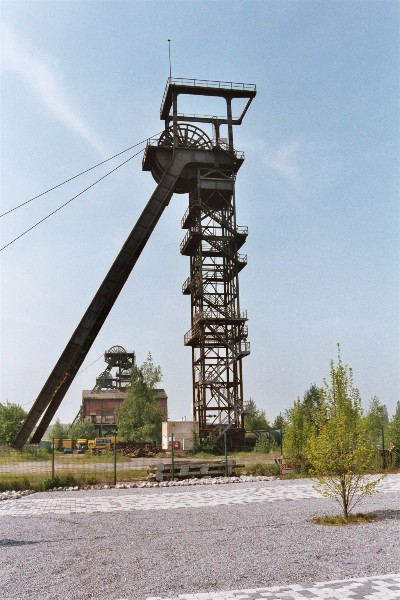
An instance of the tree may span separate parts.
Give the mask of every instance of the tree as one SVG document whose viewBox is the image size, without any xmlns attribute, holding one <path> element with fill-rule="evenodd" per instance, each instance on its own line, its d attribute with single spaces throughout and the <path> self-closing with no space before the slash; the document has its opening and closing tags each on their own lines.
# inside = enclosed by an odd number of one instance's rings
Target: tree
<svg viewBox="0 0 400 600">
<path fill-rule="evenodd" d="M 341 362 L 339 345 L 338 348 L 338 363 L 336 367 L 331 360 L 330 373 L 330 385 L 325 379 L 322 391 L 322 399 L 319 415 L 318 429 L 313 430 L 308 449 L 307 456 L 311 466 L 310 472 L 317 480 L 316 489 L 324 495 L 340 503 L 346 521 L 350 512 L 365 496 L 374 493 L 379 479 L 373 481 L 366 476 L 369 467 L 372 463 L 374 452 L 373 444 L 367 434 L 367 420 L 363 417 L 359 390 L 353 386 L 353 374 L 351 368 Z"/>
<path fill-rule="evenodd" d="M 269 433 L 263 433 L 259 435 L 254 448 L 254 452 L 259 453 L 267 454 L 273 450 L 277 447 L 277 443 L 274 436 Z"/>
<path fill-rule="evenodd" d="M 307 447 L 312 430 L 318 428 L 318 416 L 322 400 L 321 390 L 313 383 L 308 390 L 304 393 L 303 400 L 297 399 L 294 403 L 292 408 L 286 411 L 283 440 L 284 452 L 288 462 L 299 470 L 307 472 L 308 468 L 308 463 L 306 453 Z"/>
<path fill-rule="evenodd" d="M 69 437 L 75 440 L 79 438 L 86 439 L 93 439 L 97 437 L 97 430 L 94 424 L 90 422 L 80 422 L 82 423 L 77 423 L 69 427 Z"/>
<path fill-rule="evenodd" d="M 71 437 L 69 431 L 70 427 L 71 426 L 62 424 L 59 419 L 57 419 L 51 430 L 51 438 L 56 439 L 62 440 L 63 439 L 67 439 Z"/>
<path fill-rule="evenodd" d="M 380 402 L 379 398 L 375 395 L 370 401 L 367 413 L 367 419 L 371 433 L 375 433 L 376 432 L 379 437 L 380 433 L 381 427 L 387 425 L 389 421 L 387 407 Z"/>
<path fill-rule="evenodd" d="M 387 438 L 388 449 L 393 453 L 394 459 L 394 467 L 400 467 L 400 404 L 398 401 L 395 413 L 393 417 L 388 425 L 387 430 L 388 435 Z"/>
<path fill-rule="evenodd" d="M 252 432 L 260 430 L 269 430 L 269 424 L 267 419 L 266 414 L 264 409 L 257 409 L 255 401 L 250 398 L 248 402 L 245 405 L 245 417 L 244 422 L 245 430 Z"/>
<path fill-rule="evenodd" d="M 286 416 L 283 437 L 283 446 L 284 454 L 289 464 L 293 465 L 297 470 L 307 470 L 307 462 L 306 451 L 311 431 L 311 422 L 307 419 L 302 402 L 299 397 L 294 403 L 292 408 L 286 411 Z"/>
<path fill-rule="evenodd" d="M 314 384 L 312 384 L 309 389 L 305 393 L 303 399 L 302 405 L 305 418 L 310 424 L 317 425 L 317 417 L 321 403 L 321 389 Z"/>
<path fill-rule="evenodd" d="M 0 445 L 11 444 L 13 440 L 18 432 L 21 425 L 27 414 L 20 405 L 6 401 L 6 403 L 0 403 Z"/>
<path fill-rule="evenodd" d="M 374 396 L 370 401 L 366 416 L 367 422 L 368 433 L 372 442 L 374 443 L 375 448 L 380 447 L 383 443 L 382 439 L 386 432 L 386 428 L 388 424 L 389 420 L 386 406 L 382 404 L 377 396 Z"/>
<path fill-rule="evenodd" d="M 283 428 L 284 424 L 284 417 L 280 414 L 281 415 L 277 415 L 271 427 L 273 428 L 271 429 L 275 429 L 279 430 Z"/>
<path fill-rule="evenodd" d="M 160 367 L 153 364 L 151 353 L 141 367 L 133 366 L 132 373 L 131 384 L 124 401 L 122 405 L 116 412 L 116 419 L 118 427 L 118 432 L 120 436 L 128 440 L 138 442 L 146 442 L 150 441 L 160 443 L 161 439 L 161 425 L 164 417 L 162 411 L 158 405 L 155 392 L 155 386 L 160 382 L 162 375 Z"/>
<path fill-rule="evenodd" d="M 398 417 L 400 420 L 400 401 L 397 401 L 394 417 L 394 418 Z"/>
</svg>

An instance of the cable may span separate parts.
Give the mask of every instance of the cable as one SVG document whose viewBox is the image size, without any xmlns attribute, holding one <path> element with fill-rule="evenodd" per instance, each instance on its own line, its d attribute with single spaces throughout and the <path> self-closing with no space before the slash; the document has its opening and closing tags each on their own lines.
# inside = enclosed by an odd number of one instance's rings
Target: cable
<svg viewBox="0 0 400 600">
<path fill-rule="evenodd" d="M 76 377 L 84 372 L 97 362 L 104 356 L 103 352 L 100 356 L 91 363 L 84 368 L 79 371 L 76 375 Z M 34 403 L 33 402 L 29 402 L 27 403 L 19 405 L 22 407 L 30 406 Z"/>
<path fill-rule="evenodd" d="M 161 134 L 163 132 L 159 132 L 137 143 L 130 147 L 107 159 L 95 165 L 68 179 L 57 185 L 52 187 L 38 195 L 28 200 L 1 214 L 0 213 L 0 218 L 14 211 L 23 206 L 44 195 L 71 181 L 92 170 L 98 167 L 128 151 L 144 143 L 148 140 Z"/>
<path fill-rule="evenodd" d="M 26 230 L 7 244 L 4 247 L 0 248 L 0 252 L 2 251 L 33 229 L 53 215 L 71 202 L 78 197 L 104 179 L 112 173 L 127 163 L 145 150 L 142 148 L 141 150 L 113 169 L 97 180 L 89 186 L 77 194 L 69 200 L 50 213 L 45 217 Z"/>
<path fill-rule="evenodd" d="M 93 365 L 104 356 L 103 352 L 100 356 L 91 363 L 84 368 L 79 371 L 76 375 L 76 377 L 82 374 L 83 373 Z"/>
</svg>

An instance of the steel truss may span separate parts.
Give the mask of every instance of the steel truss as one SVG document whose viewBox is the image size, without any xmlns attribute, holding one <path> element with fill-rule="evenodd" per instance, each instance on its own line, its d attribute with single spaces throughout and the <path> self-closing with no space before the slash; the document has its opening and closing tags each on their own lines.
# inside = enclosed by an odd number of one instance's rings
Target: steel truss
<svg viewBox="0 0 400 600">
<path fill-rule="evenodd" d="M 199 431 L 202 438 L 210 435 L 217 441 L 228 430 L 232 445 L 239 446 L 241 438 L 244 446 L 242 358 L 250 353 L 250 345 L 247 341 L 247 313 L 240 310 L 239 293 L 239 273 L 246 264 L 247 256 L 238 253 L 247 238 L 248 231 L 246 227 L 238 227 L 236 223 L 235 191 L 235 172 L 231 170 L 210 170 L 198 168 L 196 188 L 189 195 L 189 207 L 182 220 L 182 227 L 189 229 L 181 245 L 181 253 L 190 256 L 190 276 L 183 285 L 183 293 L 191 295 L 191 328 L 184 337 L 184 344 L 192 347 L 193 389 L 193 408 L 195 420 L 199 422 Z"/>
</svg>

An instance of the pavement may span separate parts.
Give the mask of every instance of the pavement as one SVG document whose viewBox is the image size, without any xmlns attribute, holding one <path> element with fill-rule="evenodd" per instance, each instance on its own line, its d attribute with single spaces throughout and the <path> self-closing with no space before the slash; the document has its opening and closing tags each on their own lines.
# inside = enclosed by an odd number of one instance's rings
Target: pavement
<svg viewBox="0 0 400 600">
<path fill-rule="evenodd" d="M 269 504 L 270 510 L 287 505 L 289 501 L 300 501 L 321 498 L 308 480 L 293 481 L 276 481 L 269 485 L 236 484 L 165 488 L 145 488 L 133 490 L 95 490 L 91 492 L 70 492 L 38 493 L 15 500 L 8 500 L 0 503 L 0 526 L 15 522 L 16 532 L 23 522 L 28 527 L 30 521 L 39 528 L 41 519 L 46 520 L 53 516 L 62 518 L 101 514 L 112 517 L 122 513 L 129 519 L 154 512 L 160 522 L 167 521 L 169 513 L 187 514 L 187 509 L 204 509 L 225 506 L 235 510 L 248 510 L 252 507 Z M 315 581 L 311 583 L 299 583 L 290 579 L 287 585 L 278 585 L 266 587 L 248 587 L 232 590 L 217 589 L 214 585 L 212 591 L 165 596 L 141 595 L 140 600 L 262 600 L 266 599 L 307 600 L 318 598 L 328 600 L 400 600 L 400 572 L 375 575 L 370 577 L 357 577 L 332 581 Z M 379 483 L 379 496 L 387 494 L 395 513 L 400 513 L 400 474 L 389 476 Z M 0 539 L 3 554 L 14 546 L 16 551 L 19 544 L 33 544 L 38 542 L 20 542 L 15 538 Z M 41 599 L 40 594 L 29 596 L 16 594 L 9 597 Z M 132 600 L 133 596 L 121 596 L 118 600 Z M 88 594 L 87 599 L 96 597 Z M 391 540 L 385 540 L 389 546 Z M 297 505 L 293 502 L 291 509 Z"/>
<path fill-rule="evenodd" d="M 194 594 L 184 594 L 168 598 L 162 597 L 149 597 L 145 600 L 268 600 L 313 600 L 321 599 L 330 600 L 398 600 L 400 596 L 400 574 L 397 575 L 389 575 L 324 582 L 302 585 L 295 584 L 286 586 L 275 586 L 258 588 Z"/>
<path fill-rule="evenodd" d="M 190 489 L 165 488 L 162 495 L 126 495 L 116 496 L 113 490 L 107 493 L 103 489 L 97 496 L 87 495 L 73 495 L 64 496 L 57 492 L 30 495 L 15 501 L 5 501 L 0 504 L 0 516 L 18 516 L 56 514 L 101 513 L 180 509 L 189 508 L 203 508 L 207 506 L 235 505 L 268 502 L 281 502 L 287 500 L 296 500 L 321 497 L 307 480 L 294 485 L 288 486 L 257 488 L 243 484 L 237 484 L 234 488 L 225 489 L 225 485 L 195 486 Z M 378 486 L 380 493 L 400 492 L 400 476 L 385 478 Z"/>
</svg>

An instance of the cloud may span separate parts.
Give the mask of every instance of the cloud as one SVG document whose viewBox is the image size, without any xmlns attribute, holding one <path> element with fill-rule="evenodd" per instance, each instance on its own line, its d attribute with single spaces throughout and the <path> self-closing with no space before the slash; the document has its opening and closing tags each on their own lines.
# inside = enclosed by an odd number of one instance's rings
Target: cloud
<svg viewBox="0 0 400 600">
<path fill-rule="evenodd" d="M 9 25 L 3 23 L 1 28 L 2 46 L 1 52 L 2 56 L 2 68 L 19 73 L 48 108 L 53 115 L 74 131 L 92 147 L 102 158 L 106 158 L 109 154 L 104 144 L 74 110 L 69 103 L 62 85 L 57 67 L 57 62 L 52 58 L 39 56 L 38 50 L 29 46 Z"/>
</svg>

